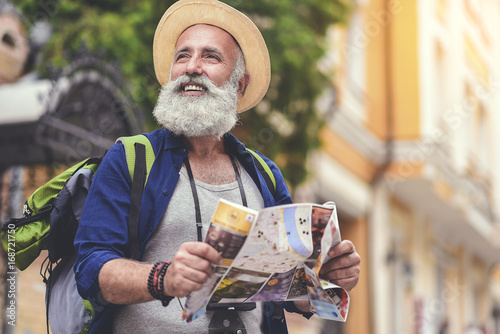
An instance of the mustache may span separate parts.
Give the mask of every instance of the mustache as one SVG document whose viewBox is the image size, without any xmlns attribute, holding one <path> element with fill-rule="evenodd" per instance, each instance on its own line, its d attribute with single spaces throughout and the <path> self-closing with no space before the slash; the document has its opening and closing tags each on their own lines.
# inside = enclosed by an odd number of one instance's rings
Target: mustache
<svg viewBox="0 0 500 334">
<path fill-rule="evenodd" d="M 202 74 L 192 75 L 185 74 L 180 76 L 172 82 L 174 89 L 179 91 L 182 89 L 182 85 L 185 84 L 190 83 L 194 83 L 202 86 L 206 88 L 207 92 L 216 91 L 218 91 L 220 88 L 215 85 L 206 75 Z"/>
</svg>

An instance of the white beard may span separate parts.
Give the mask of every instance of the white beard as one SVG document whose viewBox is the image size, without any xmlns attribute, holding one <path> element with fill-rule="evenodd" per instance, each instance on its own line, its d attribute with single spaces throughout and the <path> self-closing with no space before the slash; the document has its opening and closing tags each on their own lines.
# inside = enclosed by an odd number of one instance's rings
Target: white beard
<svg viewBox="0 0 500 334">
<path fill-rule="evenodd" d="M 238 93 L 238 81 L 234 75 L 225 83 L 221 87 L 217 87 L 209 78 L 204 75 L 199 75 L 193 76 L 183 75 L 173 81 L 170 81 L 162 87 L 153 114 L 158 123 L 175 134 L 190 137 L 210 136 L 214 138 L 219 139 L 234 127 L 239 118 L 237 113 Z M 181 94 L 181 84 L 191 82 L 200 84 L 207 88 L 203 95 L 185 96 Z"/>
</svg>

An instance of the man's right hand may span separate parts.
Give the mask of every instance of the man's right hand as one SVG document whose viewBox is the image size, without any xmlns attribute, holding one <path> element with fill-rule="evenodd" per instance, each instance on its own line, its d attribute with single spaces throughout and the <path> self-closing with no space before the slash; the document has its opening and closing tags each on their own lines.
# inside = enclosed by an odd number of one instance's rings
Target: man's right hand
<svg viewBox="0 0 500 334">
<path fill-rule="evenodd" d="M 222 257 L 215 249 L 206 243 L 198 242 L 186 242 L 181 245 L 175 255 L 166 273 L 164 280 L 164 294 L 169 296 L 184 297 L 193 291 L 199 290 L 209 277 L 213 275 L 212 265 L 217 265 L 222 263 Z"/>
</svg>

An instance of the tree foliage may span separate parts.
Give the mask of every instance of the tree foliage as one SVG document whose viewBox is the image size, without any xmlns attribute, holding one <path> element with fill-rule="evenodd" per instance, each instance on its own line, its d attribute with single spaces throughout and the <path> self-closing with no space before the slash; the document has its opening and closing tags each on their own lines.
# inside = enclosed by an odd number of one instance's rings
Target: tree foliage
<svg viewBox="0 0 500 334">
<path fill-rule="evenodd" d="M 247 14 L 259 27 L 267 43 L 271 57 L 272 79 L 269 91 L 262 103 L 255 108 L 242 114 L 243 127 L 237 127 L 236 133 L 248 146 L 261 151 L 277 162 L 290 185 L 295 186 L 304 180 L 306 175 L 305 164 L 307 153 L 319 146 L 318 132 L 323 123 L 314 108 L 314 100 L 329 83 L 315 65 L 324 53 L 324 37 L 327 27 L 333 23 L 342 22 L 348 10 L 347 0 L 225 0 L 225 2 Z M 50 64 L 61 67 L 68 63 L 67 54 L 78 49 L 83 41 L 93 53 L 103 49 L 107 61 L 119 61 L 133 99 L 144 110 L 150 111 L 155 103 L 159 87 L 154 74 L 152 58 L 152 41 L 157 24 L 166 9 L 176 1 L 140 0 L 18 0 L 15 5 L 23 12 L 25 26 L 28 32 L 37 20 L 47 20 L 53 28 L 53 35 L 43 49 L 41 70 Z"/>
</svg>

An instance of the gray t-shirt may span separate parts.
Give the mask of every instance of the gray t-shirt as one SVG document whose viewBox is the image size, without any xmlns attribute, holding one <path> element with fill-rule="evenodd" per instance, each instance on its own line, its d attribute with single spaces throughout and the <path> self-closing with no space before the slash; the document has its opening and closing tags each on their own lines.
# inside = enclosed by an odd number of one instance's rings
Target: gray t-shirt
<svg viewBox="0 0 500 334">
<path fill-rule="evenodd" d="M 171 259 L 182 243 L 197 240 L 196 223 L 193 195 L 191 190 L 189 178 L 183 166 L 173 195 L 163 216 L 146 247 L 143 259 L 147 262 L 153 263 L 157 261 Z M 182 309 L 178 300 L 174 298 L 166 308 L 162 306 L 160 301 L 155 301 L 118 307 L 113 322 L 113 333 L 183 333 L 209 333 L 208 328 L 214 314 L 211 310 L 201 317 L 188 324 L 181 320 Z M 223 198 L 242 205 L 240 191 L 236 181 L 226 185 L 211 185 L 195 180 L 201 211 L 204 237 L 219 199 Z M 264 207 L 263 198 L 254 182 L 245 170 L 240 165 L 241 177 L 248 205 L 252 209 L 259 210 Z M 248 334 L 249 333 L 260 333 L 260 325 L 262 321 L 262 304 L 257 302 L 257 308 L 251 311 L 238 312 Z M 185 297 L 180 299 L 183 306 Z"/>
</svg>

